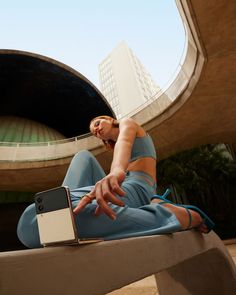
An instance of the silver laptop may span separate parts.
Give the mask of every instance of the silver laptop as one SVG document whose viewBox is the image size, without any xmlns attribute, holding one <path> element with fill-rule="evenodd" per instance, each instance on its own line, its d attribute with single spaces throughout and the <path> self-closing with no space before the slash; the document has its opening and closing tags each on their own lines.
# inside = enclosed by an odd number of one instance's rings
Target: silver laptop
<svg viewBox="0 0 236 295">
<path fill-rule="evenodd" d="M 71 203 L 69 188 L 64 186 L 48 190 L 36 193 L 34 198 L 35 202 L 38 226 L 39 230 L 40 242 L 44 247 L 48 246 L 65 245 L 74 245 L 91 243 L 103 241 L 99 238 L 93 238 L 79 239 L 72 208 Z"/>
</svg>

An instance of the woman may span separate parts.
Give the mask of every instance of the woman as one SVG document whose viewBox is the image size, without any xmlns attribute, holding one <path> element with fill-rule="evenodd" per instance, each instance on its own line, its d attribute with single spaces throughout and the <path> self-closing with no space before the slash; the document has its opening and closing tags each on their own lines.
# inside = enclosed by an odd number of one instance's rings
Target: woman
<svg viewBox="0 0 236 295">
<path fill-rule="evenodd" d="M 133 119 L 123 119 L 119 122 L 109 116 L 101 116 L 93 119 L 90 124 L 90 130 L 96 137 L 102 140 L 107 148 L 114 150 L 110 173 L 106 175 L 97 161 L 90 152 L 83 151 L 75 155 L 71 162 L 62 185 L 70 188 L 72 204 L 73 204 L 79 238 L 96 237 L 101 237 L 107 240 L 130 237 L 157 234 L 170 233 L 191 228 L 197 228 L 204 233 L 208 232 L 214 225 L 212 221 L 199 209 L 193 206 L 184 206 L 176 205 L 161 197 L 155 195 L 156 185 L 156 155 L 154 146 L 150 136 Z M 17 231 L 19 239 L 27 246 L 32 248 L 40 246 L 34 203 L 32 204 L 24 212 L 19 222 Z"/>
<path fill-rule="evenodd" d="M 155 192 L 156 166 L 156 155 L 154 146 L 151 139 L 141 127 L 136 122 L 131 119 L 124 119 L 119 123 L 113 118 L 106 116 L 101 116 L 92 120 L 90 124 L 90 131 L 97 137 L 103 140 L 105 146 L 109 149 L 114 149 L 113 160 L 109 174 L 96 183 L 95 188 L 87 195 L 91 198 L 84 199 L 78 206 L 75 211 L 77 214 L 87 203 L 96 198 L 100 210 L 95 211 L 104 211 L 110 218 L 115 219 L 116 215 L 108 205 L 108 201 L 120 206 L 124 206 L 125 198 L 121 199 L 117 196 L 125 196 L 125 190 L 120 186 L 129 175 L 129 183 L 132 183 L 131 178 L 142 183 L 145 193 L 141 195 L 140 205 L 150 203 L 150 199 Z M 129 204 L 130 207 L 138 207 L 135 205 Z M 135 183 L 130 187 L 135 189 Z"/>
</svg>

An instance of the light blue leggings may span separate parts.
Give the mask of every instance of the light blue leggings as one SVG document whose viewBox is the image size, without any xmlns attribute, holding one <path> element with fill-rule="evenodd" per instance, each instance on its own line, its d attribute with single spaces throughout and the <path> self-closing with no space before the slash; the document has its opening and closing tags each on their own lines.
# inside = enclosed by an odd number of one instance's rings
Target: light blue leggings
<svg viewBox="0 0 236 295">
<path fill-rule="evenodd" d="M 141 172 L 127 172 L 125 180 L 122 184 L 122 188 L 127 194 L 120 199 L 125 203 L 125 207 L 121 207 L 111 204 L 111 208 L 116 212 L 117 217 L 115 221 L 103 214 L 99 216 L 94 216 L 94 212 L 97 205 L 95 200 L 90 204 L 80 213 L 75 217 L 79 238 L 96 237 L 101 237 L 107 240 L 149 235 L 168 233 L 179 231 L 181 227 L 174 214 L 164 207 L 156 203 L 150 204 L 150 200 L 155 191 L 155 185 L 151 184 L 153 181 L 146 173 Z M 82 196 L 86 193 L 90 192 L 96 183 L 106 175 L 93 155 L 87 151 L 83 151 L 76 154 L 72 160 L 62 185 L 70 187 L 72 204 L 75 208 Z M 23 213 L 18 223 L 17 232 L 19 238 L 23 244 L 30 248 L 34 248 L 41 247 L 39 237 L 35 208 L 35 204 L 31 204 Z"/>
</svg>

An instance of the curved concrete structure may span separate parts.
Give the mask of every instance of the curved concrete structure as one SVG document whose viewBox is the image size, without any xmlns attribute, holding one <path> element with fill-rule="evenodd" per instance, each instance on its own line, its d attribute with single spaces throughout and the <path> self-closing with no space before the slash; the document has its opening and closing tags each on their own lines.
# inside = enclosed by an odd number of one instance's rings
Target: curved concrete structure
<svg viewBox="0 0 236 295">
<path fill-rule="evenodd" d="M 70 141 L 58 141 L 53 144 L 38 146 L 40 145 L 21 147 L 17 148 L 16 146 L 10 147 L 0 146 L 0 154 L 7 160 L 0 162 L 0 190 L 22 191 L 35 192 L 60 185 L 65 175 L 68 166 L 74 154 L 80 150 L 88 149 L 88 146 L 95 156 L 104 152 L 104 148 L 100 141 L 93 137 L 86 137 L 82 139 Z M 106 159 L 105 161 L 109 159 L 109 155 Z M 29 160 L 26 161 L 26 156 Z"/>
<path fill-rule="evenodd" d="M 89 131 L 88 126 L 91 119 L 96 116 L 103 114 L 114 116 L 114 114 L 106 100 L 97 88 L 82 75 L 71 68 L 57 61 L 40 55 L 22 51 L 12 50 L 0 50 L 0 81 L 1 89 L 0 116 L 6 118 L 16 117 L 29 119 L 29 122 L 35 122 L 53 129 L 64 135 L 68 140 L 49 142 L 20 143 L 6 142 L 0 142 L 0 190 L 17 191 L 28 191 L 33 192 L 58 185 L 63 177 L 66 169 L 72 157 L 78 150 L 90 147 L 92 149 L 94 144 L 88 144 L 86 139 L 78 141 L 77 137 L 85 134 Z M 88 140 L 92 142 L 95 140 Z"/>
<path fill-rule="evenodd" d="M 7 252 L 0 253 L 0 295 L 15 295 L 19 294 L 30 295 L 52 294 L 63 295 L 79 294 L 86 295 L 102 295 L 155 273 L 159 294 L 166 295 L 189 295 L 236 294 L 236 269 L 232 259 L 223 243 L 214 232 L 204 235 L 193 230 L 164 235 L 150 236 L 109 241 L 83 246 L 65 246 Z"/>
<path fill-rule="evenodd" d="M 235 150 L 236 138 L 236 17 L 236 3 L 234 0 L 224 1 L 220 0 L 214 1 L 213 0 L 207 1 L 200 0 L 184 1 L 177 1 L 181 14 L 185 18 L 191 32 L 196 45 L 197 53 L 196 65 L 193 73 L 186 88 L 169 107 L 161 115 L 155 116 L 151 116 L 146 120 L 147 115 L 143 116 L 141 112 L 135 116 L 140 122 L 141 120 L 148 131 L 150 132 L 154 139 L 160 159 L 190 148 L 205 144 L 222 142 L 232 144 Z M 147 113 L 154 112 L 151 105 L 149 109 L 144 111 Z"/>
<path fill-rule="evenodd" d="M 232 0 L 225 1 L 221 0 L 211 0 L 207 1 L 201 0 L 179 0 L 177 3 L 188 33 L 188 47 L 186 57 L 179 74 L 170 87 L 159 98 L 143 108 L 133 116 L 153 137 L 159 158 L 162 159 L 178 152 L 204 144 L 222 142 L 231 144 L 235 149 L 236 141 L 236 72 L 236 2 Z M 1 163 L 0 176 L 3 180 L 0 185 L 0 189 L 6 189 L 6 186 L 13 185 L 14 189 L 21 190 L 30 189 L 35 191 L 60 184 L 72 155 L 66 154 L 64 158 L 48 160 L 44 158 L 38 159 L 32 163 L 25 160 L 17 161 L 17 157 L 24 154 L 24 150 L 14 149 L 13 153 L 15 158 Z M 111 156 L 101 148 L 98 142 L 93 145 L 86 146 L 95 153 L 105 170 L 109 170 Z M 167 106 L 165 100 L 166 95 L 174 102 Z M 162 113 L 157 113 L 156 105 L 162 106 Z M 77 149 L 80 150 L 80 144 Z"/>
</svg>

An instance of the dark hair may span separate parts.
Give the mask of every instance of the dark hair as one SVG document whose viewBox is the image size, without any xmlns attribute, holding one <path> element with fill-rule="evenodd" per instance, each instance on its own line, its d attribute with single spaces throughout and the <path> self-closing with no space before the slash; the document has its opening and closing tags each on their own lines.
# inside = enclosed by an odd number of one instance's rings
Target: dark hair
<svg viewBox="0 0 236 295">
<path fill-rule="evenodd" d="M 105 119 L 111 121 L 112 121 L 112 126 L 118 128 L 119 128 L 119 123 L 116 119 L 109 116 L 103 115 L 101 116 L 99 116 L 94 118 L 90 121 L 90 125 L 89 126 L 91 127 L 91 125 L 94 120 L 101 119 Z M 114 140 L 108 139 L 110 140 L 102 140 L 105 146 L 108 150 L 114 149 L 115 145 L 116 142 Z M 91 128 L 90 129 L 91 132 Z"/>
</svg>

